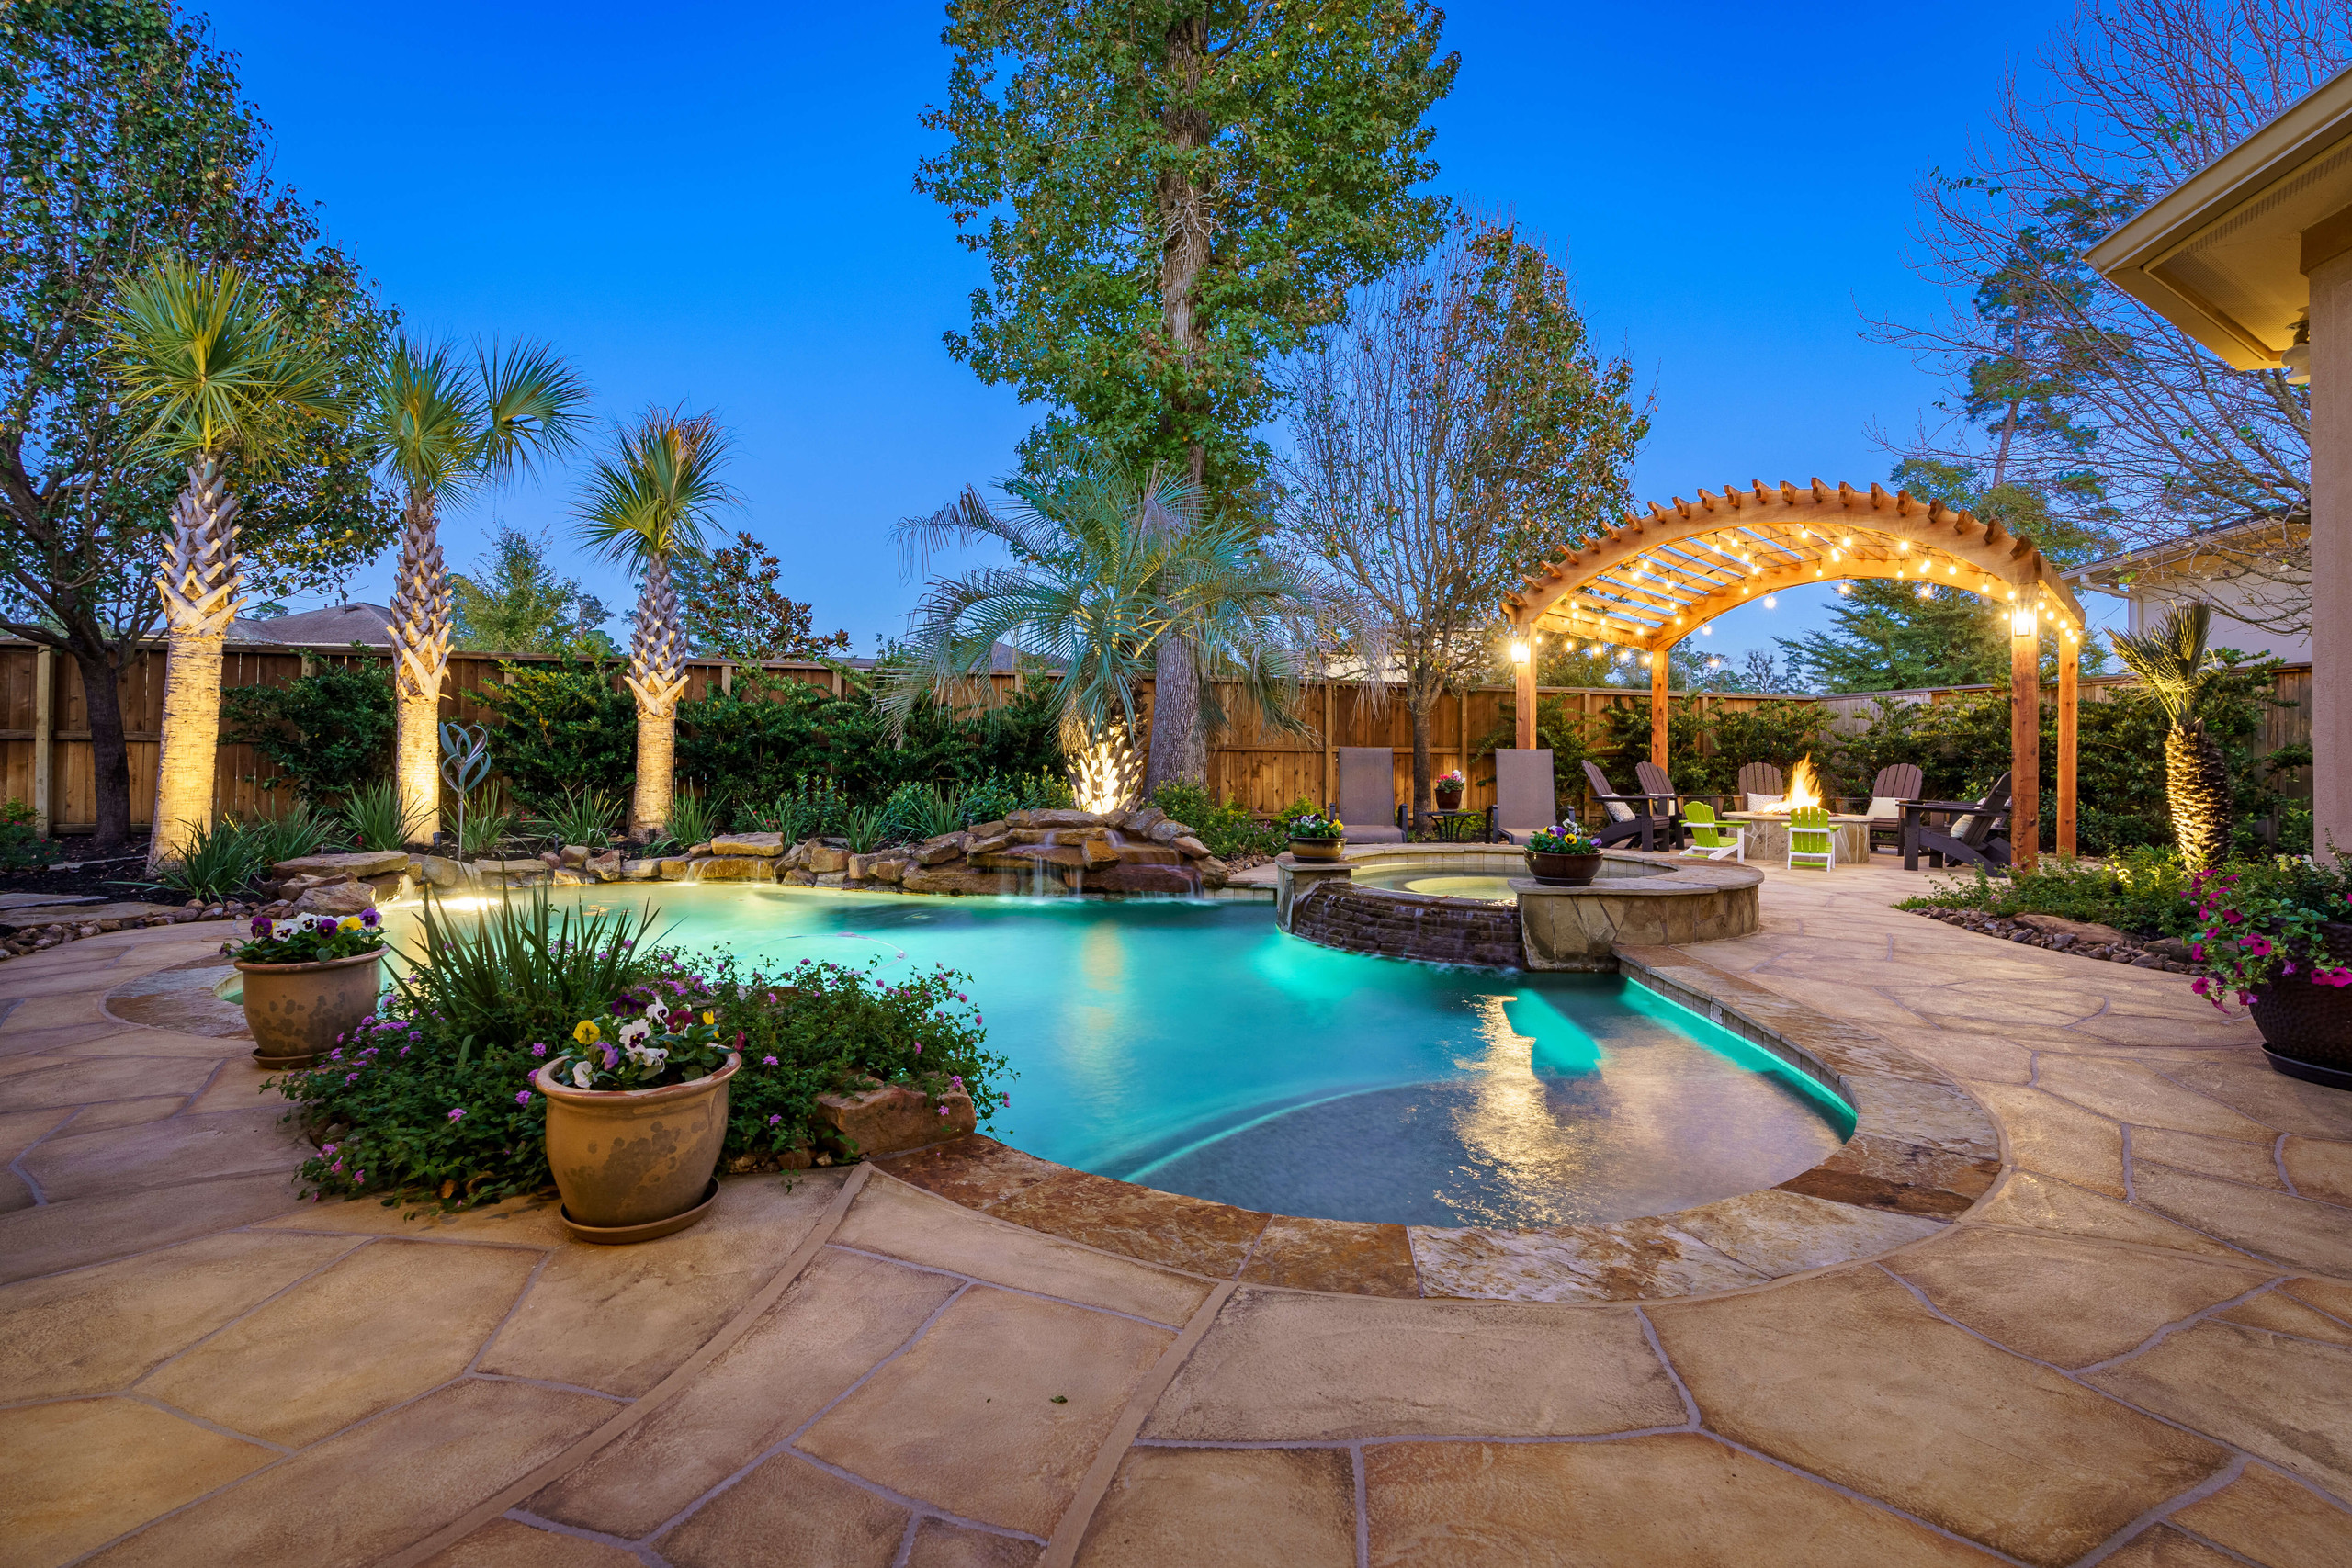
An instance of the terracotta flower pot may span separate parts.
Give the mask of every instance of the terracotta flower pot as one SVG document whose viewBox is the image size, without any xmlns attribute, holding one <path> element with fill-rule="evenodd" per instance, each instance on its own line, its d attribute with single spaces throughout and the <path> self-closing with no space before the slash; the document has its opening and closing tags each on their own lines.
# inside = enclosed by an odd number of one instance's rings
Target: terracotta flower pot
<svg viewBox="0 0 2352 1568">
<path fill-rule="evenodd" d="M 1338 863 L 1343 858 L 1344 840 L 1305 840 L 1293 838 L 1289 842 L 1290 852 L 1295 861 L 1303 863 Z"/>
<path fill-rule="evenodd" d="M 256 1043 L 254 1060 L 267 1070 L 294 1069 L 311 1066 L 334 1048 L 339 1038 L 349 1033 L 376 1010 L 381 983 L 379 965 L 388 950 L 380 948 L 347 957 L 317 962 L 271 964 L 238 961 L 233 964 L 242 976 L 242 1005 Z"/>
<path fill-rule="evenodd" d="M 728 1082 L 741 1065 L 740 1055 L 730 1051 L 726 1065 L 712 1074 L 681 1084 L 635 1090 L 583 1090 L 556 1081 L 548 1066 L 534 1074 L 534 1083 L 547 1098 L 547 1154 L 562 1201 L 565 1223 L 580 1239 L 617 1242 L 648 1239 L 695 1223 L 712 1197 L 713 1173 L 725 1138 L 729 1108 Z"/>
<path fill-rule="evenodd" d="M 1526 852 L 1526 859 L 1535 880 L 1543 885 L 1578 886 L 1590 885 L 1602 861 L 1600 854 L 1574 855 L 1531 851 Z"/>
<path fill-rule="evenodd" d="M 2352 987 L 2311 983 L 2307 964 L 2299 962 L 2296 975 L 2281 976 L 2255 989 L 2251 1012 L 2275 1068 L 2284 1073 L 2340 1088 L 2352 1088 Z M 2322 927 L 2330 960 L 2336 966 L 2352 965 L 2352 924 L 2330 921 Z"/>
</svg>

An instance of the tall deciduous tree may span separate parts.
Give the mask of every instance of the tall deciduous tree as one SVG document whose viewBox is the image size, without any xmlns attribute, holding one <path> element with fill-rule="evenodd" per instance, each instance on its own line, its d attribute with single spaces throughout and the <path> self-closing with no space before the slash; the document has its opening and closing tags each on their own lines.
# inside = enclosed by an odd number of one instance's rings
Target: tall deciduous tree
<svg viewBox="0 0 2352 1568">
<path fill-rule="evenodd" d="M 441 510 L 527 469 L 534 458 L 558 455 L 574 446 L 588 392 L 575 371 L 542 344 L 479 347 L 469 367 L 447 344 L 418 344 L 402 335 L 385 357 L 370 391 L 363 422 L 384 470 L 403 490 L 403 527 L 390 626 L 397 714 L 394 778 L 410 820 L 430 824 L 439 816 L 439 703 L 449 649 L 451 590 L 437 536 Z"/>
<path fill-rule="evenodd" d="M 1340 314 L 1346 291 L 1423 250 L 1437 231 L 1440 202 L 1415 188 L 1433 173 L 1424 111 L 1451 87 L 1458 61 L 1437 51 L 1442 14 L 1412 0 L 956 0 L 944 36 L 954 55 L 948 103 L 924 118 L 952 143 L 921 166 L 917 186 L 951 208 L 967 246 L 989 261 L 990 286 L 974 292 L 971 329 L 946 341 L 983 378 L 1054 410 L 1023 446 L 1032 464 L 1062 448 L 1075 429 L 1120 468 L 1188 474 L 1216 517 L 1252 511 L 1269 455 L 1252 433 L 1274 412 L 1278 393 L 1265 365 Z M 1159 654 L 1148 784 L 1205 777 L 1197 650 L 1173 639 Z"/>
<path fill-rule="evenodd" d="M 632 834 L 655 837 L 667 823 L 674 791 L 675 720 L 688 652 L 673 569 L 682 556 L 698 549 L 714 513 L 737 500 L 719 476 L 729 455 L 729 439 L 713 416 L 656 407 L 615 433 L 612 452 L 597 459 L 580 509 L 582 542 L 636 568 L 640 583 L 626 682 L 637 701 L 637 761 L 630 824 Z"/>
<path fill-rule="evenodd" d="M 1594 355 L 1565 274 L 1541 244 L 1510 223 L 1462 221 L 1426 263 L 1400 269 L 1360 294 L 1346 322 L 1326 329 L 1304 360 L 1294 407 L 1286 530 L 1375 611 L 1412 725 L 1414 814 L 1425 814 L 1430 802 L 1430 717 L 1442 691 L 1483 678 L 1492 664 L 1504 589 L 1558 543 L 1579 540 L 1627 509 L 1629 467 L 1649 423 L 1628 363 Z"/>
<path fill-rule="evenodd" d="M 2037 61 L 2041 70 L 2007 83 L 1982 151 L 1963 172 L 1938 171 L 1920 186 L 1924 273 L 1945 288 L 1951 305 L 1939 320 L 1879 325 L 1948 379 L 1947 424 L 1904 444 L 1905 450 L 1977 471 L 1989 514 L 2042 542 L 2030 516 L 2013 521 L 2006 505 L 2019 491 L 2038 499 L 2046 517 L 2139 547 L 2222 525 L 2255 524 L 2232 535 L 2201 536 L 2199 570 L 2236 580 L 2232 614 L 2288 633 L 2308 626 L 2309 395 L 2282 371 L 2250 374 L 2226 369 L 2169 323 L 2092 274 L 2085 254 L 2131 213 L 2187 178 L 2352 61 L 2352 9 L 2304 0 L 2120 0 L 2079 10 Z"/>
<path fill-rule="evenodd" d="M 685 632 L 696 653 L 745 662 L 818 658 L 833 651 L 846 653 L 852 643 L 845 630 L 822 635 L 814 631 L 812 604 L 791 598 L 782 588 L 783 562 L 751 533 L 739 531 L 732 543 L 703 554 L 682 558 L 677 565 Z"/>
<path fill-rule="evenodd" d="M 185 471 L 187 483 L 171 510 L 172 531 L 156 580 L 170 637 L 149 868 L 175 860 L 211 823 L 224 636 L 241 601 L 236 499 L 224 467 L 232 457 L 265 473 L 293 446 L 302 425 L 336 415 L 331 366 L 295 333 L 236 267 L 223 265 L 198 271 L 167 253 L 127 284 L 110 324 L 110 373 L 126 405 L 149 419 L 134 449 Z"/>
<path fill-rule="evenodd" d="M 163 621 L 154 579 L 172 532 L 172 502 L 185 477 L 132 452 L 144 420 L 123 407 L 104 373 L 107 315 L 118 284 L 167 248 L 198 264 L 232 259 L 277 309 L 283 324 L 330 358 L 340 389 L 357 386 L 390 324 L 345 255 L 323 243 L 312 211 L 265 178 L 266 129 L 240 96 L 232 63 L 164 0 L 60 3 L 20 0 L 0 9 L 0 627 L 72 657 L 86 699 L 94 775 L 96 843 L 103 853 L 129 844 L 131 793 L 119 680 Z M 372 484 L 364 445 L 346 423 L 324 423 L 303 432 L 276 474 L 241 473 L 240 549 L 248 583 L 272 595 L 322 590 L 383 547 L 397 517 Z"/>
<path fill-rule="evenodd" d="M 511 527 L 501 527 L 493 536 L 487 556 L 477 562 L 472 572 L 454 574 L 449 579 L 454 605 L 452 640 L 458 648 L 485 651 L 562 654 L 576 658 L 607 658 L 618 650 L 602 627 L 613 612 L 575 580 L 562 577 L 548 564 L 544 543 Z"/>
</svg>

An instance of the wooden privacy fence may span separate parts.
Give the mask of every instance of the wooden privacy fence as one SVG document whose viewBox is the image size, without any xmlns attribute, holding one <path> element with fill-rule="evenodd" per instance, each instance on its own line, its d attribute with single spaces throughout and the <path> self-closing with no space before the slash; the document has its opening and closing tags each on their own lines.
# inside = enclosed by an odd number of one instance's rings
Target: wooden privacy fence
<svg viewBox="0 0 2352 1568">
<path fill-rule="evenodd" d="M 1394 748 L 1397 799 L 1408 799 L 1411 775 L 1411 721 L 1400 696 L 1382 702 L 1362 682 L 1328 682 L 1309 686 L 1301 714 L 1306 730 L 1289 734 L 1246 713 L 1237 688 L 1219 687 L 1230 720 L 1211 749 L 1207 779 L 1213 793 L 1264 817 L 1303 797 L 1329 803 L 1336 796 L 1335 747 Z M 25 642 L 0 638 L 0 797 L 27 802 L 48 832 L 89 832 L 96 821 L 88 715 L 74 661 Z M 142 651 L 119 682 L 130 759 L 133 822 L 144 826 L 153 817 L 165 653 L 160 644 Z M 1480 810 L 1494 795 L 1468 762 L 1482 739 L 1500 729 L 1509 686 L 1483 686 L 1442 696 L 1430 718 L 1432 774 L 1459 767 L 1472 774 L 1464 806 Z M 346 645 L 309 647 L 234 645 L 224 653 L 223 686 L 288 684 L 308 670 L 384 658 Z M 216 761 L 215 810 L 238 817 L 270 816 L 292 802 L 290 790 L 266 788 L 281 772 L 248 746 L 222 744 Z M 1832 728 L 1848 733 L 1865 727 L 1883 701 L 1941 702 L 1994 689 L 1968 687 L 1817 697 L 1692 693 L 1705 711 L 1743 712 L 1780 699 L 1817 703 L 1832 712 Z M 501 665 L 559 662 L 548 656 L 454 653 L 441 716 L 470 724 L 495 720 L 476 694 L 502 680 Z M 2277 672 L 2277 694 L 2294 705 L 2270 711 L 2259 752 L 2310 739 L 2311 671 L 2301 664 Z M 1612 707 L 1648 707 L 1648 693 L 1630 688 L 1542 688 L 1539 696 L 1567 698 L 1571 708 L 1596 721 Z M 696 660 L 689 664 L 685 700 L 732 688 L 741 665 Z M 775 675 L 842 692 L 845 680 L 838 666 L 783 660 L 760 667 Z M 1021 676 L 1001 673 L 973 680 L 971 700 L 1000 703 L 1018 689 Z M 2101 700 L 2130 677 L 2101 677 L 2082 682 L 2083 700 Z"/>
</svg>

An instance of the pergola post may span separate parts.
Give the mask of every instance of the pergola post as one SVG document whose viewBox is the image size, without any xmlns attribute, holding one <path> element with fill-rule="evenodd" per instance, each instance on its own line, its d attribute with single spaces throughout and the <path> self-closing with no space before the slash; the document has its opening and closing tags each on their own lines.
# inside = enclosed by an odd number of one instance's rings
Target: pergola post
<svg viewBox="0 0 2352 1568">
<path fill-rule="evenodd" d="M 1651 654 L 1651 761 L 1662 769 L 1668 764 L 1669 650 L 1661 647 Z"/>
<path fill-rule="evenodd" d="M 2079 709 L 2079 652 L 2070 646 L 2063 629 L 2058 637 L 2056 810 L 2055 847 L 2058 853 L 2070 858 L 2077 852 L 2077 724 Z"/>
<path fill-rule="evenodd" d="M 2010 614 L 2011 682 L 2012 809 L 2010 827 L 2013 867 L 2030 870 L 2039 863 L 2039 669 L 2040 637 L 2030 599 L 2014 601 Z"/>
<path fill-rule="evenodd" d="M 1515 706 L 1515 745 L 1521 750 L 1533 750 L 1536 745 L 1536 680 L 1533 632 L 1524 627 L 1515 629 L 1512 654 L 1514 664 Z"/>
</svg>

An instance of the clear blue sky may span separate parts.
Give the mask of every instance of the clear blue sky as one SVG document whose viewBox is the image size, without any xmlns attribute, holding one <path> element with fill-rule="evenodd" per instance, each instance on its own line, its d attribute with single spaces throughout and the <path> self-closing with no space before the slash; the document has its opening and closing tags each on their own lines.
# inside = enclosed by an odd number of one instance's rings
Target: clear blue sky
<svg viewBox="0 0 2352 1568">
<path fill-rule="evenodd" d="M 240 54 L 246 90 L 277 131 L 277 174 L 321 205 L 325 222 L 422 332 L 544 336 L 582 365 L 606 415 L 679 400 L 717 410 L 737 435 L 743 522 L 787 561 L 790 590 L 867 651 L 912 603 L 888 539 L 892 522 L 1001 473 L 1035 414 L 950 358 L 941 343 L 981 275 L 938 207 L 910 190 L 914 163 L 935 143 L 916 117 L 944 92 L 939 5 L 485 4 L 368 6 L 224 0 L 209 7 L 217 41 Z M 2069 8 L 2062 0 L 1998 0 L 1984 5 L 1572 6 L 1473 3 L 1452 8 L 1446 37 L 1464 61 L 1456 92 L 1435 111 L 1440 189 L 1474 205 L 1510 208 L 1566 252 L 1597 340 L 1628 354 L 1657 396 L 1656 431 L 1639 460 L 1637 494 L 1654 500 L 1729 481 L 1883 479 L 1890 462 L 1867 430 L 1908 431 L 1937 390 L 1901 354 L 1860 336 L 1865 315 L 1926 313 L 1934 297 L 1905 266 L 1915 179 L 1962 156 L 2008 65 L 2024 65 Z M 495 516 L 559 536 L 559 558 L 616 608 L 629 597 L 620 575 L 560 544 L 572 479 L 562 474 L 481 503 L 445 526 L 445 551 L 463 570 Z M 1818 622 L 1819 590 L 1720 620 L 1710 646 L 1729 654 Z M 352 598 L 389 598 L 389 559 L 354 577 Z"/>
</svg>

